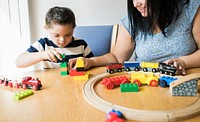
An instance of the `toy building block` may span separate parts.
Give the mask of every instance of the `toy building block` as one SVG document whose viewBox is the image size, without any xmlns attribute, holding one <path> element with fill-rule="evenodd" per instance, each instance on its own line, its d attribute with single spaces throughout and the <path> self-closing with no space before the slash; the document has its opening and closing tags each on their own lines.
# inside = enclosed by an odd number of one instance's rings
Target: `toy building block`
<svg viewBox="0 0 200 122">
<path fill-rule="evenodd" d="M 75 81 L 79 80 L 78 81 L 88 80 L 89 78 L 89 74 L 87 72 L 86 74 L 78 76 L 73 76 L 73 80 L 77 80 Z"/>
<path fill-rule="evenodd" d="M 61 63 L 60 64 L 60 75 L 63 76 L 68 75 L 69 74 L 68 69 L 68 63 L 67 62 L 63 62 Z"/>
<path fill-rule="evenodd" d="M 159 86 L 164 87 L 169 86 L 171 82 L 172 82 L 178 79 L 179 78 L 175 78 L 170 76 L 163 76 L 159 78 Z"/>
<path fill-rule="evenodd" d="M 130 83 L 129 79 L 125 76 L 118 76 L 116 77 L 111 77 L 103 78 L 103 81 L 102 79 L 101 84 L 105 85 L 107 89 L 111 90 L 112 89 L 115 87 L 121 85 L 119 84 Z"/>
<path fill-rule="evenodd" d="M 76 69 L 72 69 L 69 71 L 69 75 L 72 76 L 82 76 L 86 73 L 83 71 L 77 71 Z"/>
<path fill-rule="evenodd" d="M 170 91 L 172 96 L 196 96 L 197 94 L 197 83 L 199 79 L 200 81 L 200 73 L 196 73 L 188 75 L 182 77 L 177 80 L 174 81 L 170 83 Z"/>
<path fill-rule="evenodd" d="M 16 100 L 20 100 L 34 94 L 35 93 L 31 90 L 26 90 L 21 92 L 20 92 L 14 95 L 13 98 Z"/>
<path fill-rule="evenodd" d="M 138 92 L 139 90 L 139 88 L 137 84 L 135 82 L 134 84 L 130 83 L 131 84 L 125 83 L 127 84 L 120 84 L 120 88 L 121 92 Z"/>
<path fill-rule="evenodd" d="M 75 66 L 77 71 L 84 71 L 84 62 L 82 58 L 78 58 L 76 62 L 76 65 Z"/>
</svg>

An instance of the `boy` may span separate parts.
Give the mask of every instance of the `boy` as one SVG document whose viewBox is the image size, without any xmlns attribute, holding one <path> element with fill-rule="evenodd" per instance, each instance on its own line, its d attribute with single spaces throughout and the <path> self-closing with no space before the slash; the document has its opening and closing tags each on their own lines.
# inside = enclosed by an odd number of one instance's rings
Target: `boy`
<svg viewBox="0 0 200 122">
<path fill-rule="evenodd" d="M 20 68 L 27 67 L 32 65 L 41 61 L 43 61 L 43 67 L 46 68 L 58 68 L 59 66 L 59 62 L 64 61 L 62 60 L 67 61 L 72 58 L 83 57 L 89 58 L 94 56 L 87 44 L 84 40 L 79 40 L 74 38 L 73 35 L 73 31 L 76 25 L 74 13 L 68 8 L 62 7 L 52 7 L 47 13 L 45 19 L 45 28 L 46 30 L 49 34 L 49 38 L 41 38 L 41 39 L 37 41 L 28 48 L 27 51 L 18 56 L 16 60 L 16 66 Z M 62 59 L 62 58 L 61 54 L 65 54 L 65 59 Z"/>
</svg>

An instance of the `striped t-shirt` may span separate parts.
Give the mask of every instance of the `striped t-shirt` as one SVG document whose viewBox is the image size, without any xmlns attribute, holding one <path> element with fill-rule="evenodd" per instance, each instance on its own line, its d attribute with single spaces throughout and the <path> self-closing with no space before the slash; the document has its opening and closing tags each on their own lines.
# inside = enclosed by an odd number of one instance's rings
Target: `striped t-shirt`
<svg viewBox="0 0 200 122">
<path fill-rule="evenodd" d="M 73 36 L 73 39 L 68 45 L 63 48 L 61 48 L 54 44 L 53 41 L 52 41 L 47 38 L 42 38 L 37 41 L 30 46 L 27 50 L 27 51 L 31 53 L 32 52 L 39 52 L 47 50 L 54 48 L 57 48 L 62 51 L 63 54 L 65 54 L 65 59 L 63 60 L 67 61 L 72 58 L 83 57 L 89 58 L 94 56 L 90 49 L 88 45 L 84 40 L 75 38 Z M 46 68 L 59 68 L 59 63 L 61 62 L 56 63 L 48 61 L 43 61 L 43 67 Z"/>
</svg>

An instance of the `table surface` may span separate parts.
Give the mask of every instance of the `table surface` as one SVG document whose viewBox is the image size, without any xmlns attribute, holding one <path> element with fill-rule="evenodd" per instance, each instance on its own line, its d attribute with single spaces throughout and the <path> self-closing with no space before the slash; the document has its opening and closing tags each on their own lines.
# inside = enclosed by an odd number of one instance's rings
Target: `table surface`
<svg viewBox="0 0 200 122">
<path fill-rule="evenodd" d="M 13 98 L 14 94 L 24 90 L 21 89 L 12 88 L 0 85 L 0 122 L 21 122 L 25 121 L 34 122 L 94 122 L 104 122 L 107 114 L 96 109 L 92 106 L 86 102 L 83 96 L 82 91 L 83 86 L 86 81 L 74 81 L 72 77 L 68 76 L 60 76 L 60 69 L 47 69 L 47 70 L 27 72 L 23 73 L 24 76 L 28 76 L 37 77 L 41 80 L 43 85 L 42 89 L 38 91 L 34 91 L 34 95 L 18 101 L 15 101 Z M 98 84 L 95 88 L 96 93 L 103 99 L 109 102 L 123 106 L 136 109 L 145 110 L 169 110 L 184 107 L 190 105 L 196 101 L 198 97 L 175 97 L 170 95 L 169 88 L 154 87 L 148 86 L 144 86 L 140 87 L 140 91 L 132 93 L 120 93 L 120 88 L 116 88 L 112 90 L 107 90 L 102 84 Z M 99 74 L 105 73 L 105 67 L 98 67 L 89 70 L 91 78 Z M 184 122 L 195 122 L 200 121 L 200 115 L 195 117 L 184 120 Z M 199 67 L 194 69 L 187 70 L 188 74 L 200 72 Z M 132 120 L 127 120 L 127 122 L 137 122 Z"/>
</svg>

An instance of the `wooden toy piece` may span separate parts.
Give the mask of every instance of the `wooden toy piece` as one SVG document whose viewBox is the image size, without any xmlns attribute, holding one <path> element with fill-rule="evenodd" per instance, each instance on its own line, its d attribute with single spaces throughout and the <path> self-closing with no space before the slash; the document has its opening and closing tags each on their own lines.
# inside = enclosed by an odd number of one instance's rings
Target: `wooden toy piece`
<svg viewBox="0 0 200 122">
<path fill-rule="evenodd" d="M 130 83 L 129 84 L 127 83 L 123 84 L 120 84 L 120 88 L 121 92 L 138 92 L 139 90 L 139 88 L 137 84 L 135 82 L 134 84 Z"/>
<path fill-rule="evenodd" d="M 140 72 L 135 72 L 131 73 L 131 79 L 132 83 L 137 83 L 139 87 L 140 86 L 143 85 L 158 86 L 158 77 L 154 74 L 152 72 L 148 73 Z"/>
<path fill-rule="evenodd" d="M 123 66 L 121 63 L 111 63 L 107 65 L 106 66 L 106 71 L 111 74 L 113 74 L 115 72 L 122 72 Z"/>
<path fill-rule="evenodd" d="M 164 74 L 174 76 L 175 75 L 177 70 L 176 67 L 172 66 L 174 65 L 169 65 L 165 63 L 159 63 L 159 70 L 161 74 Z"/>
<path fill-rule="evenodd" d="M 129 71 L 133 70 L 134 71 L 138 71 L 142 68 L 140 68 L 140 63 L 138 62 L 125 61 L 124 64 L 124 70 L 128 72 Z"/>
<path fill-rule="evenodd" d="M 121 85 L 119 84 L 130 83 L 129 79 L 125 76 L 119 76 L 115 77 L 111 77 L 103 78 L 102 82 L 100 83 L 106 86 L 106 88 L 110 90 L 117 86 Z"/>
<path fill-rule="evenodd" d="M 195 74 L 190 74 L 180 78 L 177 80 L 170 83 L 170 91 L 172 96 L 196 96 L 197 94 L 197 83 L 199 79 L 200 81 L 200 73 L 193 73 Z"/>
<path fill-rule="evenodd" d="M 140 68 L 141 66 L 144 72 L 147 72 L 149 68 L 153 71 L 151 72 L 155 72 L 154 73 L 158 71 L 159 69 L 158 70 L 159 66 L 159 62 L 141 62 L 140 64 Z"/>
<path fill-rule="evenodd" d="M 119 105 L 112 102 L 107 101 L 99 96 L 95 90 L 96 85 L 105 77 L 109 77 L 113 75 L 106 73 L 102 74 L 100 74 L 91 78 L 86 82 L 85 83 L 83 87 L 83 94 L 84 98 L 90 105 L 99 110 L 106 113 L 109 108 L 114 108 L 123 112 L 124 117 L 129 120 L 139 121 L 146 122 L 164 122 L 181 121 L 187 119 L 189 119 L 195 116 L 199 115 L 200 111 L 200 99 L 199 95 L 196 96 L 198 96 L 196 100 L 191 104 L 184 107 L 176 108 L 177 109 L 163 110 L 145 110 L 130 108 L 122 106 Z"/>
<path fill-rule="evenodd" d="M 23 91 L 18 93 L 13 96 L 14 99 L 16 100 L 20 100 L 34 94 L 35 93 L 31 90 L 25 90 Z"/>
</svg>

